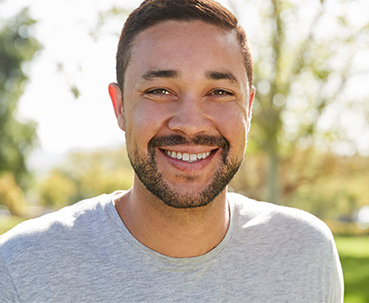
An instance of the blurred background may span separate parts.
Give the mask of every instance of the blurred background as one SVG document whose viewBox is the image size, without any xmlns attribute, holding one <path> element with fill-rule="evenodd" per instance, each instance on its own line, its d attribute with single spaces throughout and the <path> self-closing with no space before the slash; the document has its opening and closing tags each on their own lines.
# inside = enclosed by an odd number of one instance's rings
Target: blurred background
<svg viewBox="0 0 369 303">
<path fill-rule="evenodd" d="M 245 163 L 230 185 L 230 190 L 256 199 L 306 210 L 324 220 L 334 233 L 345 276 L 345 302 L 369 302 L 369 39 L 369 2 L 365 0 L 226 0 L 218 1 L 235 13 L 246 30 L 252 48 L 255 67 L 254 82 L 257 92 Z M 0 0 L 0 234 L 22 221 L 74 203 L 80 200 L 119 189 L 128 189 L 132 184 L 132 172 L 125 150 L 124 135 L 117 126 L 107 89 L 108 84 L 115 81 L 115 54 L 119 35 L 126 16 L 142 1 L 130 0 L 16 0 Z"/>
</svg>

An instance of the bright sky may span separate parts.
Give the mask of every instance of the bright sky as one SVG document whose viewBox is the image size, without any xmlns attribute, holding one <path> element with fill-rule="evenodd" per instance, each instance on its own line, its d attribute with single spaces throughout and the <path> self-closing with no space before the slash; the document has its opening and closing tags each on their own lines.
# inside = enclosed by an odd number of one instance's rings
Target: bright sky
<svg viewBox="0 0 369 303">
<path fill-rule="evenodd" d="M 97 24 L 99 12 L 108 10 L 114 5 L 131 10 L 137 6 L 142 0 L 61 0 L 57 1 L 43 0 L 5 0 L 1 5 L 0 18 L 8 18 L 14 15 L 24 7 L 29 7 L 31 17 L 39 21 L 32 34 L 43 44 L 44 49 L 27 68 L 31 80 L 27 86 L 24 95 L 20 98 L 19 109 L 20 116 L 35 120 L 38 124 L 37 130 L 43 152 L 58 154 L 77 148 L 92 148 L 116 145 L 124 144 L 124 134 L 117 126 L 107 89 L 108 84 L 115 81 L 115 55 L 118 39 L 116 35 L 122 28 L 123 20 L 115 20 L 102 27 L 100 36 L 96 41 L 88 34 Z M 246 28 L 250 34 L 250 27 L 257 15 L 252 13 L 251 3 L 248 7 L 247 20 L 243 20 Z M 77 86 L 81 94 L 79 98 L 75 99 L 69 88 L 73 85 Z M 62 63 L 63 67 L 62 73 L 57 71 L 57 63 Z M 228 1 L 218 1 L 229 8 Z"/>
<path fill-rule="evenodd" d="M 7 0 L 1 7 L 1 16 L 12 15 L 23 7 L 29 7 L 31 17 L 39 21 L 33 33 L 45 48 L 29 66 L 29 76 L 31 80 L 20 100 L 19 115 L 38 121 L 38 133 L 42 149 L 47 152 L 56 153 L 61 153 L 75 147 L 92 148 L 115 144 L 122 144 L 124 136 L 115 124 L 115 118 L 108 94 L 107 85 L 115 80 L 115 54 L 118 39 L 111 29 L 109 34 L 103 34 L 96 43 L 88 34 L 97 23 L 98 17 L 98 12 L 110 9 L 115 4 L 131 8 L 140 2 L 132 0 L 123 2 L 111 0 L 98 1 L 84 0 L 71 1 L 27 0 Z M 77 85 L 82 95 L 76 100 L 70 90 L 71 85 Z M 57 63 L 62 63 L 64 68 L 62 72 L 57 72 Z"/>
</svg>

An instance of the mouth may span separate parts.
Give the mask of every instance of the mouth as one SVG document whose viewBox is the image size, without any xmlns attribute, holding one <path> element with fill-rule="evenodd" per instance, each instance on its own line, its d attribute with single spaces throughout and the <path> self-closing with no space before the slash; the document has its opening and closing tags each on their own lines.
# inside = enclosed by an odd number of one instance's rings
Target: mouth
<svg viewBox="0 0 369 303">
<path fill-rule="evenodd" d="M 196 162 L 207 158 L 213 151 L 211 151 L 200 153 L 194 154 L 177 152 L 168 150 L 163 150 L 168 156 L 174 159 L 175 159 L 190 163 Z"/>
</svg>

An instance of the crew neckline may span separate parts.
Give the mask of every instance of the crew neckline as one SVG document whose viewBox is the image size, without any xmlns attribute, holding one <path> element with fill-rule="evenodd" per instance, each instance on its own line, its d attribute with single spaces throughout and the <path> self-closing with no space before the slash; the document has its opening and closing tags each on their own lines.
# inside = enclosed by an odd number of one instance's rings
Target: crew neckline
<svg viewBox="0 0 369 303">
<path fill-rule="evenodd" d="M 167 256 L 153 250 L 149 248 L 137 240 L 130 232 L 120 217 L 115 207 L 115 204 L 113 198 L 117 193 L 123 191 L 117 191 L 109 195 L 108 209 L 110 216 L 120 233 L 138 252 L 143 254 L 150 259 L 165 265 L 173 267 L 192 267 L 211 260 L 221 253 L 228 245 L 230 243 L 234 233 L 237 219 L 235 208 L 236 208 L 236 204 L 231 194 L 227 193 L 227 199 L 229 204 L 230 214 L 230 221 L 228 229 L 225 236 L 219 244 L 211 250 L 203 255 L 192 257 L 179 258 Z"/>
</svg>

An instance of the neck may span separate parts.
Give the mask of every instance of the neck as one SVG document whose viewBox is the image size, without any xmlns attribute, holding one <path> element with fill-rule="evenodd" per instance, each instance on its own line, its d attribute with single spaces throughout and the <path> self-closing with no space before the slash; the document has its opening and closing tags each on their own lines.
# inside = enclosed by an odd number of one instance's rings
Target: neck
<svg viewBox="0 0 369 303">
<path fill-rule="evenodd" d="M 186 209 L 180 209 L 167 206 L 159 199 L 148 192 L 142 183 L 136 180 L 133 188 L 127 192 L 119 195 L 114 198 L 117 211 L 128 229 L 134 237 L 144 245 L 157 252 L 167 256 L 181 258 L 198 256 L 207 253 L 221 242 L 227 231 L 229 223 L 229 208 L 226 198 L 226 189 L 215 199 L 206 206 Z"/>
</svg>

